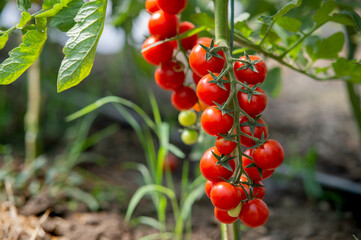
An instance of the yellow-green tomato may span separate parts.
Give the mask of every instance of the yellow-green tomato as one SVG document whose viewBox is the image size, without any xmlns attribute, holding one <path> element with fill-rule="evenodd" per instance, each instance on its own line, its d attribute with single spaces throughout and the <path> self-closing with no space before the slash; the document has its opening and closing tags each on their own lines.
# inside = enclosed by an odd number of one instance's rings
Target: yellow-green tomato
<svg viewBox="0 0 361 240">
<path fill-rule="evenodd" d="M 198 136 L 198 132 L 194 130 L 189 129 L 185 129 L 182 133 L 181 136 L 182 141 L 186 144 L 189 145 L 191 145 L 197 142 Z"/>
<path fill-rule="evenodd" d="M 184 126 L 190 126 L 195 124 L 197 120 L 197 116 L 195 112 L 192 110 L 188 110 L 184 111 L 181 111 L 178 116 L 178 120 L 181 125 Z"/>
<path fill-rule="evenodd" d="M 241 201 L 237 207 L 233 209 L 228 211 L 228 215 L 232 217 L 238 217 L 241 211 L 242 207 L 242 203 Z"/>
</svg>

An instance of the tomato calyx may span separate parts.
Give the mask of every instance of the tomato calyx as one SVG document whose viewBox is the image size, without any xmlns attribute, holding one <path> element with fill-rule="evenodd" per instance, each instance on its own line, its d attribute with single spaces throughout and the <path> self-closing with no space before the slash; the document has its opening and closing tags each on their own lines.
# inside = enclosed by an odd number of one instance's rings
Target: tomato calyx
<svg viewBox="0 0 361 240">
<path fill-rule="evenodd" d="M 263 178 L 263 169 L 259 167 L 253 162 L 248 165 L 244 167 L 246 168 L 249 168 L 256 167 L 261 178 Z M 245 156 L 247 156 L 246 154 Z"/>
<path fill-rule="evenodd" d="M 255 66 L 258 63 L 264 60 L 260 59 L 254 60 L 251 60 L 251 59 L 247 53 L 244 53 L 244 55 L 246 58 L 246 60 L 238 59 L 233 59 L 233 60 L 238 62 L 242 62 L 244 65 L 237 69 L 237 71 L 243 70 L 245 69 L 249 69 L 254 72 L 258 73 L 258 71 Z"/>
<path fill-rule="evenodd" d="M 238 90 L 241 92 L 247 94 L 248 103 L 249 102 L 251 102 L 252 96 L 255 95 L 260 95 L 264 94 L 256 90 L 259 86 L 261 84 L 258 84 L 251 86 L 246 83 L 244 83 L 244 85 L 245 86 Z"/>
<path fill-rule="evenodd" d="M 210 46 L 208 47 L 200 43 L 199 45 L 206 51 L 205 58 L 207 62 L 213 57 L 220 58 L 218 59 L 223 59 L 223 57 L 219 54 L 217 52 L 224 49 L 224 47 L 220 46 L 215 47 L 214 40 L 213 38 L 210 43 Z"/>
<path fill-rule="evenodd" d="M 252 136 L 254 136 L 254 132 L 256 127 L 263 127 L 268 125 L 264 124 L 263 124 L 258 121 L 261 117 L 260 115 L 250 120 L 249 118 L 248 121 L 247 121 L 240 123 L 240 127 L 245 126 L 249 126 Z"/>
<path fill-rule="evenodd" d="M 221 111 L 222 115 L 228 114 L 229 116 L 233 117 L 233 114 L 232 114 L 234 111 L 232 109 L 228 108 L 227 109 L 225 104 L 222 105 L 216 102 L 212 102 L 215 104 L 215 108 Z"/>
<path fill-rule="evenodd" d="M 217 159 L 216 165 L 220 165 L 222 166 L 228 170 L 233 171 L 232 167 L 230 166 L 229 162 L 237 157 L 238 156 L 232 156 L 231 154 L 225 155 L 224 154 L 218 155 L 213 151 L 211 151 L 212 155 Z"/>
<path fill-rule="evenodd" d="M 230 81 L 226 80 L 224 77 L 224 76 L 226 72 L 227 71 L 222 70 L 222 71 L 218 76 L 213 73 L 210 71 L 208 71 L 210 75 L 211 75 L 213 80 L 209 81 L 209 83 L 213 83 L 215 84 L 222 89 L 226 91 L 227 91 L 227 88 L 223 85 L 226 83 L 230 84 Z"/>
</svg>

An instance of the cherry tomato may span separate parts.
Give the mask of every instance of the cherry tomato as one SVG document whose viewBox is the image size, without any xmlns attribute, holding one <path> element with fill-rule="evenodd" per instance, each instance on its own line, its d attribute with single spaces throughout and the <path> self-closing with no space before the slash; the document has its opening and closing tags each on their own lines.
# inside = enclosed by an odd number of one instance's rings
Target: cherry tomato
<svg viewBox="0 0 361 240">
<path fill-rule="evenodd" d="M 215 144 L 216 147 L 219 152 L 226 155 L 232 153 L 236 147 L 237 146 L 237 142 L 231 141 L 229 140 L 225 140 L 224 137 L 217 137 Z"/>
<path fill-rule="evenodd" d="M 169 171 L 173 172 L 178 168 L 179 164 L 179 159 L 174 155 L 170 153 L 168 153 L 164 160 L 163 165 L 163 171 L 167 170 L 171 170 Z"/>
<path fill-rule="evenodd" d="M 202 77 L 197 75 L 195 72 L 192 72 L 192 76 L 193 80 L 196 85 L 198 84 Z"/>
<path fill-rule="evenodd" d="M 198 132 L 194 130 L 190 129 L 186 129 L 182 131 L 181 138 L 184 143 L 188 145 L 191 145 L 196 143 L 198 139 Z"/>
<path fill-rule="evenodd" d="M 221 223 L 228 224 L 234 223 L 238 218 L 239 217 L 233 217 L 229 216 L 228 212 L 226 211 L 221 210 L 217 208 L 214 208 L 214 213 L 216 217 Z"/>
<path fill-rule="evenodd" d="M 241 193 L 237 187 L 229 183 L 224 181 L 220 181 L 220 182 L 215 183 L 211 190 L 210 197 L 212 204 L 217 208 L 224 211 L 228 211 L 233 209 L 237 207 L 241 200 Z"/>
<path fill-rule="evenodd" d="M 268 135 L 268 128 L 265 122 L 260 118 L 259 120 L 258 118 L 257 124 L 261 124 L 266 126 L 255 126 L 253 132 L 253 137 L 260 139 L 262 136 L 263 133 L 265 139 Z M 240 131 L 250 136 L 252 136 L 251 128 L 251 124 L 246 116 L 244 116 L 240 118 Z M 246 147 L 251 147 L 255 145 L 256 143 L 251 139 L 245 136 L 241 135 L 240 138 L 241 144 Z"/>
<path fill-rule="evenodd" d="M 196 43 L 199 44 L 197 43 L 207 42 L 211 42 L 212 39 L 208 37 L 200 37 L 202 38 L 198 38 Z"/>
<path fill-rule="evenodd" d="M 239 91 L 237 95 L 238 99 L 239 105 L 246 113 L 252 117 L 255 117 L 263 112 L 266 107 L 267 103 L 267 97 L 265 93 L 261 88 L 257 87 L 256 91 L 262 94 L 260 95 L 252 95 L 251 99 L 252 100 L 248 101 L 248 94 L 241 91 Z M 243 86 L 242 89 L 246 89 Z M 250 85 L 251 87 L 254 85 Z"/>
<path fill-rule="evenodd" d="M 160 63 L 164 63 L 169 61 L 172 59 L 173 55 L 173 49 L 174 51 L 172 44 L 169 42 L 165 42 L 161 44 L 148 49 L 144 51 L 144 49 L 148 48 L 150 46 L 159 41 L 158 39 L 153 36 L 147 38 L 143 44 L 142 49 L 142 54 L 144 59 L 149 63 L 153 65 L 159 65 Z"/>
<path fill-rule="evenodd" d="M 204 111 L 207 107 L 210 107 L 201 101 L 198 101 L 198 103 L 196 103 L 193 107 L 194 110 L 198 112 L 200 111 Z"/>
<path fill-rule="evenodd" d="M 205 131 L 207 133 L 210 135 L 216 136 L 220 134 L 224 134 L 226 133 L 232 128 L 233 124 L 233 117 L 227 114 L 222 114 L 222 112 L 215 107 L 211 106 L 204 110 L 202 114 L 201 119 L 201 123 L 202 127 Z"/>
<path fill-rule="evenodd" d="M 284 157 L 284 152 L 282 147 L 281 144 L 274 140 L 270 139 L 268 139 L 263 145 L 253 150 L 253 159 L 257 166 L 258 166 L 263 169 L 270 170 L 272 170 L 278 167 L 282 164 Z"/>
<path fill-rule="evenodd" d="M 181 38 L 181 43 L 184 50 L 190 50 L 197 44 L 198 34 L 196 34 L 189 37 L 182 39 Z M 191 23 L 191 22 L 183 21 L 185 22 L 181 22 L 179 28 L 179 34 L 181 34 L 191 29 L 195 28 L 194 24 Z"/>
<path fill-rule="evenodd" d="M 273 174 L 274 170 L 266 170 L 262 169 L 262 178 L 257 167 L 247 167 L 250 165 L 255 162 L 250 159 L 244 156 L 242 156 L 242 160 L 244 169 L 245 171 L 252 180 L 259 181 L 263 180 L 268 178 Z M 252 150 L 250 149 L 245 151 L 245 154 L 252 157 Z"/>
<path fill-rule="evenodd" d="M 265 188 L 262 183 L 261 181 L 254 181 L 255 184 L 261 185 L 264 187 L 257 186 L 253 186 L 252 191 L 253 194 L 250 196 L 256 198 L 263 199 L 265 194 Z M 248 178 L 247 180 L 246 176 L 242 175 L 241 179 L 240 180 L 241 182 L 248 182 Z M 246 189 L 248 189 L 248 193 L 250 193 L 249 189 L 250 187 L 246 184 L 241 183 L 243 184 L 241 185 Z"/>
<path fill-rule="evenodd" d="M 213 73 L 218 73 L 222 70 L 225 63 L 225 57 L 223 51 L 219 51 L 217 52 L 221 57 L 222 58 L 214 57 L 214 56 L 209 59 L 209 61 L 206 60 L 206 50 L 202 48 L 201 44 L 207 47 L 210 47 L 211 41 L 204 41 L 194 46 L 190 53 L 189 58 L 190 67 L 191 67 L 194 72 L 200 76 L 208 75 L 208 71 L 215 72 Z M 218 46 L 215 43 L 214 46 Z"/>
<path fill-rule="evenodd" d="M 158 85 L 162 88 L 166 90 L 176 90 L 182 87 L 185 80 L 185 74 L 182 66 L 177 62 L 171 61 L 172 62 L 168 62 L 161 64 L 161 66 L 156 69 L 155 74 L 155 80 Z"/>
<path fill-rule="evenodd" d="M 178 89 L 172 94 L 171 101 L 174 107 L 180 111 L 183 110 L 187 110 L 191 108 L 196 104 L 198 99 L 195 92 L 192 88 L 185 86 L 183 87 Z"/>
<path fill-rule="evenodd" d="M 177 16 L 175 15 L 171 15 L 166 13 L 161 10 L 154 12 L 151 16 L 148 23 L 148 26 L 150 34 L 158 38 L 159 39 L 163 39 L 172 37 L 176 35 L 179 29 L 179 20 Z"/>
<path fill-rule="evenodd" d="M 146 10 L 151 13 L 153 13 L 159 10 L 159 9 L 158 5 L 157 0 L 146 0 L 145 5 Z"/>
<path fill-rule="evenodd" d="M 185 111 L 181 111 L 178 116 L 178 120 L 181 125 L 184 126 L 190 126 L 195 124 L 197 120 L 197 114 L 192 110 L 187 110 Z"/>
<path fill-rule="evenodd" d="M 253 84 L 262 83 L 265 79 L 267 73 L 267 69 L 265 64 L 263 60 L 262 61 L 256 64 L 255 65 L 255 69 L 256 68 L 258 72 L 255 72 L 248 68 L 247 69 L 239 70 L 238 69 L 242 67 L 244 64 L 240 62 L 236 62 L 234 65 L 234 69 L 237 80 L 242 82 L 246 82 L 249 84 Z M 249 56 L 252 61 L 261 59 L 259 57 L 251 55 L 249 55 Z M 245 56 L 243 56 L 238 59 L 244 60 L 247 60 Z"/>
<path fill-rule="evenodd" d="M 256 198 L 248 201 L 243 202 L 242 209 L 240 214 L 239 217 L 243 224 L 244 224 L 249 227 L 253 228 L 261 226 L 265 224 L 269 216 L 269 210 L 265 202 L 264 202 L 260 199 Z"/>
<path fill-rule="evenodd" d="M 200 161 L 200 170 L 203 176 L 208 180 L 214 182 L 222 181 L 224 179 L 228 179 L 231 177 L 235 168 L 235 163 L 234 159 L 230 161 L 229 160 L 229 164 L 233 170 L 233 171 L 231 171 L 221 165 L 217 165 L 217 161 L 216 157 L 212 154 L 212 150 L 216 155 L 221 155 L 216 148 L 217 147 L 212 147 L 207 150 L 203 155 Z"/>
<path fill-rule="evenodd" d="M 169 14 L 177 14 L 183 11 L 185 8 L 187 4 L 188 0 L 158 0 L 158 5 L 160 9 Z"/>
<path fill-rule="evenodd" d="M 205 186 L 205 190 L 206 194 L 208 197 L 209 198 L 210 198 L 210 194 L 211 190 L 215 183 L 216 182 L 214 182 L 207 180 Z"/>
<path fill-rule="evenodd" d="M 218 103 L 219 104 L 223 104 L 227 99 L 230 93 L 230 83 L 225 83 L 222 85 L 226 88 L 224 89 L 223 89 L 216 84 L 214 83 L 210 83 L 210 81 L 213 81 L 213 77 L 209 74 L 203 76 L 199 82 L 197 86 L 197 95 L 199 99 L 203 102 L 208 105 L 215 105 L 214 102 Z M 218 73 L 214 73 L 214 75 L 218 76 L 219 74 Z M 227 80 L 224 76 L 223 80 L 227 81 Z"/>
</svg>

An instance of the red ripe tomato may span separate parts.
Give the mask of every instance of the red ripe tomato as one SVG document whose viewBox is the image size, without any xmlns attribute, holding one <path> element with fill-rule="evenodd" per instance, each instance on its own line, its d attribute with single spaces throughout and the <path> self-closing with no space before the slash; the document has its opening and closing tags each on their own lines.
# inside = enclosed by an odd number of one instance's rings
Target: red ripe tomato
<svg viewBox="0 0 361 240">
<path fill-rule="evenodd" d="M 222 181 L 224 179 L 229 179 L 232 175 L 234 173 L 221 165 L 217 165 L 217 160 L 213 154 L 212 155 L 212 150 L 216 155 L 221 155 L 215 147 L 212 147 L 207 150 L 203 155 L 200 161 L 200 170 L 203 176 L 208 180 L 214 182 Z M 229 164 L 234 171 L 235 168 L 235 163 L 234 159 L 230 161 L 229 160 Z"/>
<path fill-rule="evenodd" d="M 226 155 L 232 153 L 236 147 L 237 145 L 237 143 L 233 141 L 223 139 L 225 138 L 223 137 L 217 137 L 215 144 L 216 147 L 219 152 Z"/>
<path fill-rule="evenodd" d="M 253 159 L 257 166 L 258 166 L 263 169 L 269 170 L 273 170 L 281 165 L 284 159 L 284 152 L 282 147 L 281 144 L 274 140 L 270 139 L 268 139 L 263 145 L 253 150 Z"/>
<path fill-rule="evenodd" d="M 183 70 L 183 67 L 177 62 L 175 62 L 171 61 L 173 62 L 168 62 L 161 64 L 161 66 L 156 69 L 155 74 L 155 80 L 158 85 L 162 88 L 166 90 L 176 90 L 182 87 L 185 80 L 185 74 Z"/>
<path fill-rule="evenodd" d="M 195 34 L 195 35 L 182 39 L 181 40 L 182 48 L 183 46 L 184 50 L 190 50 L 197 44 L 198 34 Z M 191 29 L 195 28 L 194 24 L 191 23 L 191 22 L 183 21 L 185 22 L 181 22 L 179 28 L 179 34 L 183 33 Z"/>
<path fill-rule="evenodd" d="M 267 97 L 265 93 L 261 88 L 257 87 L 255 91 L 262 93 L 261 95 L 254 95 L 252 96 L 250 101 L 248 101 L 248 94 L 239 91 L 237 95 L 238 99 L 239 105 L 244 111 L 252 117 L 256 117 L 258 115 L 263 112 L 266 107 L 267 103 Z M 254 85 L 250 85 L 251 87 Z M 244 87 L 241 89 L 245 89 Z"/>
<path fill-rule="evenodd" d="M 161 44 L 148 49 L 144 51 L 143 50 L 147 48 L 155 43 L 159 40 L 153 36 L 147 38 L 143 44 L 142 48 L 142 54 L 144 59 L 149 63 L 153 65 L 158 65 L 161 63 L 167 62 L 171 60 L 173 56 L 173 49 L 174 51 L 172 44 L 169 42 L 165 42 Z"/>
<path fill-rule="evenodd" d="M 192 72 L 192 76 L 193 80 L 196 85 L 198 84 L 202 77 L 197 75 L 195 72 Z"/>
<path fill-rule="evenodd" d="M 225 63 L 225 57 L 223 51 L 219 51 L 217 52 L 222 58 L 215 57 L 213 56 L 208 62 L 206 59 L 206 50 L 202 48 L 201 44 L 207 47 L 210 47 L 211 41 L 204 41 L 194 46 L 190 53 L 189 58 L 189 60 L 190 66 L 194 72 L 200 76 L 203 76 L 209 73 L 208 71 L 215 72 L 213 73 L 218 73 L 222 70 Z M 214 44 L 215 48 L 218 45 Z"/>
<path fill-rule="evenodd" d="M 168 153 L 164 160 L 163 165 L 163 171 L 167 170 L 171 170 L 169 171 L 173 172 L 177 169 L 179 165 L 179 161 L 177 157 L 174 155 L 170 153 Z"/>
<path fill-rule="evenodd" d="M 228 212 L 226 211 L 221 210 L 217 208 L 214 208 L 214 213 L 216 217 L 221 223 L 228 224 L 234 223 L 238 218 L 239 217 L 233 217 L 229 216 Z"/>
<path fill-rule="evenodd" d="M 187 4 L 188 0 L 158 0 L 158 5 L 160 9 L 169 14 L 177 14 L 183 11 L 185 8 Z"/>
<path fill-rule="evenodd" d="M 205 186 L 205 190 L 206 194 L 208 197 L 209 198 L 210 198 L 210 194 L 211 190 L 215 183 L 216 182 L 214 182 L 207 180 Z"/>
<path fill-rule="evenodd" d="M 211 190 L 210 197 L 212 204 L 217 208 L 224 211 L 228 211 L 233 209 L 237 207 L 241 200 L 241 193 L 238 188 L 229 183 L 224 181 L 220 181 L 220 182 L 215 183 Z"/>
<path fill-rule="evenodd" d="M 159 10 L 159 9 L 158 5 L 157 0 L 146 0 L 145 5 L 146 10 L 151 13 L 153 13 Z"/>
<path fill-rule="evenodd" d="M 183 110 L 187 110 L 191 108 L 197 103 L 198 99 L 195 92 L 192 88 L 185 86 L 178 89 L 174 92 L 173 93 L 171 97 L 171 101 L 174 107 L 180 111 Z"/>
<path fill-rule="evenodd" d="M 212 39 L 208 37 L 200 37 L 202 38 L 198 38 L 196 43 L 198 44 L 199 43 L 207 42 L 211 42 Z"/>
<path fill-rule="evenodd" d="M 253 193 L 251 197 L 260 198 L 258 199 L 263 199 L 265 194 L 265 187 L 253 186 L 252 191 Z M 248 182 L 246 176 L 243 175 L 240 180 L 241 182 Z M 250 187 L 246 184 L 244 184 L 242 183 L 243 187 L 249 190 L 246 192 L 250 193 L 249 188 Z M 263 185 L 261 181 L 254 181 L 255 185 L 256 184 L 264 186 Z M 241 187 L 238 188 L 241 190 Z"/>
<path fill-rule="evenodd" d="M 158 38 L 159 39 L 163 39 L 172 37 L 176 35 L 178 31 L 179 27 L 179 20 L 177 16 L 168 14 L 160 10 L 155 12 L 151 15 L 151 16 L 149 20 L 148 26 L 150 34 Z"/>
<path fill-rule="evenodd" d="M 233 117 L 227 114 L 222 114 L 222 112 L 215 107 L 211 106 L 204 110 L 202 114 L 201 119 L 201 124 L 203 129 L 210 135 L 216 136 L 220 134 L 224 134 L 228 132 L 232 127 L 233 123 Z"/>
<path fill-rule="evenodd" d="M 246 167 L 248 166 L 253 163 L 254 163 L 252 160 L 244 156 L 242 156 L 242 160 L 244 169 L 245 171 L 252 180 L 259 181 L 263 180 L 268 178 L 273 174 L 274 170 L 266 170 L 262 169 L 262 178 L 261 176 L 257 168 L 258 167 Z M 245 154 L 252 157 L 252 150 L 250 149 L 246 151 L 245 150 Z"/>
<path fill-rule="evenodd" d="M 247 201 L 243 202 L 242 209 L 240 214 L 239 217 L 243 224 L 244 224 L 249 227 L 253 228 L 261 226 L 265 224 L 269 216 L 269 210 L 266 204 L 263 200 L 257 198 Z"/>
<path fill-rule="evenodd" d="M 240 62 L 236 62 L 234 65 L 234 69 L 236 77 L 240 82 L 246 82 L 249 84 L 253 84 L 262 83 L 265 79 L 267 73 L 267 69 L 265 64 L 263 60 L 262 61 L 256 64 L 255 65 L 256 70 L 257 68 L 258 73 L 251 70 L 252 69 L 246 68 L 248 69 L 238 70 L 238 69 L 242 67 L 244 64 Z M 261 59 L 259 57 L 251 55 L 249 55 L 251 61 L 257 60 Z M 238 59 L 244 60 L 247 60 L 245 56 L 243 56 Z"/>
<path fill-rule="evenodd" d="M 215 105 L 214 102 L 218 103 L 219 104 L 223 104 L 227 99 L 230 93 L 230 85 L 229 83 L 225 83 L 223 84 L 226 89 L 227 90 L 223 89 L 216 84 L 214 83 L 210 83 L 208 82 L 213 81 L 212 75 L 208 74 L 204 76 L 203 76 L 199 82 L 197 86 L 197 95 L 199 99 L 203 102 L 208 105 Z M 214 75 L 218 76 L 219 74 L 218 73 L 214 73 Z M 223 80 L 227 80 L 224 76 Z"/>
<path fill-rule="evenodd" d="M 266 125 L 264 126 L 255 126 L 253 132 L 253 137 L 260 139 L 262 137 L 262 133 L 266 139 L 267 135 L 268 137 L 268 128 L 265 122 L 260 118 L 257 122 L 259 124 Z M 246 134 L 252 136 L 252 134 L 249 120 L 248 119 L 246 116 L 244 116 L 240 118 L 240 124 L 241 124 L 240 128 L 241 132 L 245 133 Z M 251 139 L 245 136 L 242 136 L 241 134 L 240 138 L 241 144 L 246 147 L 251 147 L 255 145 L 256 143 Z"/>
</svg>

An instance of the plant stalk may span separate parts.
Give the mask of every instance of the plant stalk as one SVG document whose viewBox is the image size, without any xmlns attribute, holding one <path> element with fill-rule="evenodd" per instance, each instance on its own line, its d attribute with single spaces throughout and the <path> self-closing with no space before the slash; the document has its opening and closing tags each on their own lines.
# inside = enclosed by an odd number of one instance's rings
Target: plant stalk
<svg viewBox="0 0 361 240">
<path fill-rule="evenodd" d="M 27 111 L 25 117 L 25 161 L 26 165 L 31 164 L 35 159 L 37 155 L 37 142 L 39 126 L 40 105 L 41 97 L 40 71 L 40 64 L 38 58 L 28 70 L 27 74 L 28 90 L 28 98 Z"/>
</svg>

